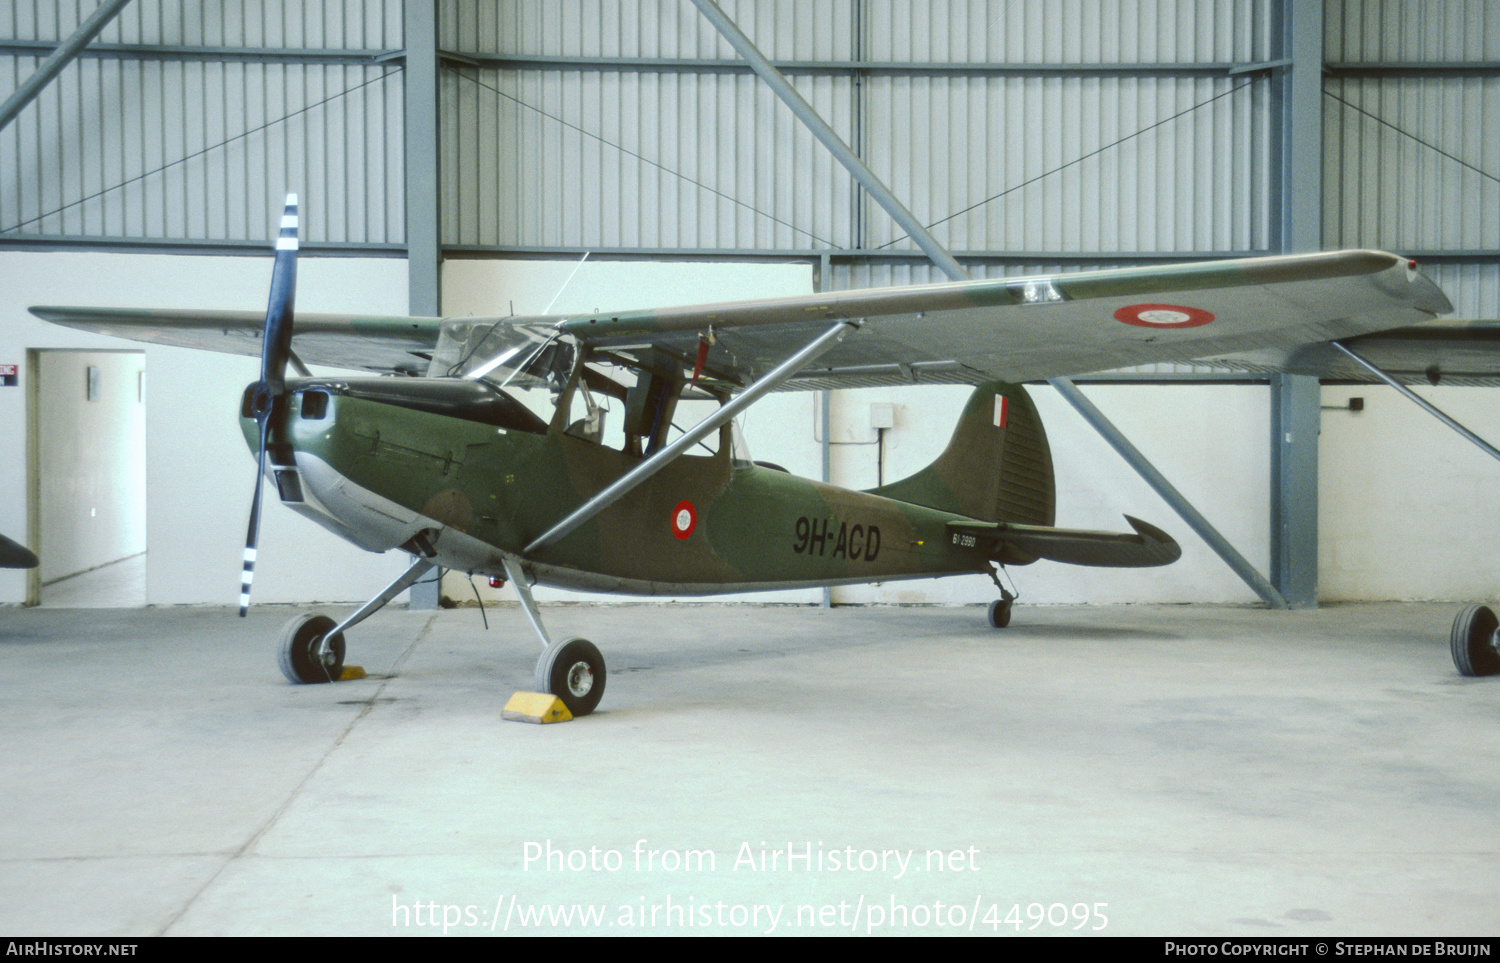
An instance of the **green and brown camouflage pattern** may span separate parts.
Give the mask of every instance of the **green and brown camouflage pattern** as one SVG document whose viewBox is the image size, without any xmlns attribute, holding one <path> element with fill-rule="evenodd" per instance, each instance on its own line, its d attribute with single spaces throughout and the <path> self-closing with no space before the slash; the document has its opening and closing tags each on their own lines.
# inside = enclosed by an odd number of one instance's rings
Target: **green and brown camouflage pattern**
<svg viewBox="0 0 1500 963">
<path fill-rule="evenodd" d="M 331 382 L 293 382 L 287 408 L 274 425 L 273 444 L 283 446 L 279 460 L 305 467 L 315 458 L 352 483 L 428 520 L 442 531 L 434 540 L 443 565 L 475 573 L 502 574 L 504 557 L 521 558 L 540 581 L 583 589 L 641 594 L 696 594 L 879 581 L 988 571 L 991 561 L 1022 565 L 1047 552 L 1007 547 L 1002 531 L 973 532 L 966 523 L 1010 522 L 1035 531 L 1050 525 L 1055 495 L 1045 435 L 1023 388 L 989 383 L 975 389 L 944 456 L 913 478 L 869 492 L 844 490 L 762 466 L 733 462 L 726 430 L 717 454 L 681 457 L 564 538 L 527 556 L 522 549 L 540 534 L 640 462 L 639 458 L 552 427 L 543 433 L 505 428 L 345 395 L 330 394 L 320 417 L 304 417 L 303 399 Z M 249 445 L 259 443 L 254 420 L 241 419 Z M 1003 400 L 1006 410 L 1004 427 L 995 418 Z"/>
<path fill-rule="evenodd" d="M 1023 386 L 990 383 L 977 388 L 969 398 L 947 447 L 933 464 L 910 478 L 872 490 L 875 494 L 905 502 L 935 507 L 981 521 L 1051 526 L 1055 516 L 1055 486 L 1049 445 L 1039 415 Z M 1004 426 L 1000 425 L 999 400 L 1004 399 Z"/>
</svg>

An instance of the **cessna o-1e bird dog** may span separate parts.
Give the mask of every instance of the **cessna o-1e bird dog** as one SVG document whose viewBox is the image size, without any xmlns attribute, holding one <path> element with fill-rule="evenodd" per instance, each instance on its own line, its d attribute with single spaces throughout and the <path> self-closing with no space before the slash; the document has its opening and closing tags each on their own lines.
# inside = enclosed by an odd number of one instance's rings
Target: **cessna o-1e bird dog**
<svg viewBox="0 0 1500 963">
<path fill-rule="evenodd" d="M 592 642 L 548 637 L 529 587 L 535 582 L 586 590 L 644 594 L 705 594 L 981 573 L 1043 559 L 1094 566 L 1155 566 L 1175 561 L 1181 549 L 1166 532 L 1130 517 L 1128 534 L 1054 528 L 1054 479 L 1046 435 L 1021 382 L 1137 364 L 1205 359 L 1230 366 L 1316 372 L 1328 365 L 1329 343 L 1422 322 L 1452 309 L 1443 294 L 1406 259 L 1380 252 L 1354 251 L 848 292 L 689 307 L 559 317 L 433 318 L 318 315 L 293 319 L 298 213 L 293 195 L 283 216 L 267 314 L 38 307 L 33 313 L 61 324 L 153 342 L 261 355 L 261 377 L 245 391 L 240 422 L 259 465 L 245 554 L 241 615 L 249 601 L 263 482 L 270 479 L 281 502 L 370 552 L 400 549 L 414 558 L 407 572 L 347 619 L 305 614 L 288 624 L 279 640 L 282 669 L 296 683 L 337 680 L 345 654 L 344 633 L 437 566 L 510 579 L 544 650 L 536 669 L 537 688 L 557 695 L 575 716 L 593 711 L 605 688 L 606 663 Z M 733 419 L 769 391 L 914 383 L 975 384 L 946 451 L 916 476 L 868 491 L 842 490 L 744 459 Z M 686 392 L 719 400 L 717 412 L 673 438 L 674 408 Z M 556 394 L 550 422 L 532 413 L 507 391 L 539 386 Z M 619 444 L 605 444 L 600 396 L 620 402 L 624 422 Z M 303 362 L 355 367 L 401 377 L 311 377 Z M 988 615 L 996 628 L 1007 624 L 1012 596 L 1002 588 Z M 716 435 L 716 452 L 692 452 Z M 304 377 L 285 377 L 290 362 Z"/>
</svg>

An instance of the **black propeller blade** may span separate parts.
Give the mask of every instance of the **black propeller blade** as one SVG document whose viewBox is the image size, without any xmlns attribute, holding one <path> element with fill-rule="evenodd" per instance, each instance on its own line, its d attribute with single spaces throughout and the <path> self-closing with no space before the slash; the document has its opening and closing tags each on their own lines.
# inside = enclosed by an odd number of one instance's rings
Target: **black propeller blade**
<svg viewBox="0 0 1500 963">
<path fill-rule="evenodd" d="M 285 371 L 288 363 L 293 326 L 298 242 L 298 216 L 297 195 L 291 194 L 287 198 L 278 239 L 263 337 L 261 377 L 247 389 L 248 414 L 256 419 L 259 430 L 256 482 L 245 547 L 239 615 L 244 618 L 248 609 L 255 561 L 268 447 L 269 421 L 278 401 L 285 396 Z"/>
</svg>

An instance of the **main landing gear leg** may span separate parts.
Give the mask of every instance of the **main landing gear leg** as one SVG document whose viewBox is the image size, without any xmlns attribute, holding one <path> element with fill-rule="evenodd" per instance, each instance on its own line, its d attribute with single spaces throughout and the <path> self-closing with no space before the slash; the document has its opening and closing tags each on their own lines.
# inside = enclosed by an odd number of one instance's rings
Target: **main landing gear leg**
<svg viewBox="0 0 1500 963">
<path fill-rule="evenodd" d="M 995 569 L 991 567 L 990 574 L 992 579 L 1001 593 L 1001 598 L 990 603 L 988 607 L 988 621 L 992 627 L 998 629 L 1007 627 L 1011 617 L 1012 605 L 1018 595 L 1010 592 L 1002 585 Z"/>
<path fill-rule="evenodd" d="M 435 567 L 436 563 L 429 558 L 418 558 L 407 571 L 382 592 L 340 623 L 335 624 L 331 618 L 320 614 L 299 615 L 284 627 L 278 643 L 280 666 L 285 676 L 294 683 L 317 683 L 337 681 L 342 671 L 344 652 L 344 632 L 368 617 Z"/>
<path fill-rule="evenodd" d="M 552 694 L 561 700 L 574 717 L 584 716 L 594 711 L 603 696 L 607 675 L 604 659 L 598 649 L 588 640 L 577 637 L 551 641 L 541 620 L 539 610 L 531 593 L 530 582 L 518 561 L 506 558 L 504 564 L 507 575 L 516 589 L 524 612 L 542 644 L 543 652 L 536 665 L 534 684 L 536 691 Z"/>
</svg>

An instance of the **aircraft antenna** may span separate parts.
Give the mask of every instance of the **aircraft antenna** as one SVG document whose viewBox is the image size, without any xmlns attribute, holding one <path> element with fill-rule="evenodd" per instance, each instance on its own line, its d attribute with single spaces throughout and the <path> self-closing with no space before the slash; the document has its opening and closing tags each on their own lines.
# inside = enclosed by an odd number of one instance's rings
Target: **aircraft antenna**
<svg viewBox="0 0 1500 963">
<path fill-rule="evenodd" d="M 591 252 L 586 252 L 574 268 L 542 313 L 544 315 L 549 313 L 563 292 L 572 281 L 583 264 L 589 257 Z"/>
<path fill-rule="evenodd" d="M 512 348 L 502 352 L 463 376 L 472 380 L 478 380 L 491 371 L 515 357 L 524 349 L 524 345 Z M 543 316 L 548 314 L 589 256 L 591 252 L 585 252 L 568 277 L 559 288 L 553 298 L 542 312 Z M 501 387 L 506 385 L 559 335 L 554 331 L 546 340 L 541 343 L 527 360 L 519 366 L 506 378 Z M 513 299 L 510 303 L 510 318 L 515 316 Z M 461 366 L 461 362 L 450 369 L 450 373 Z M 491 331 L 501 323 L 496 322 Z"/>
</svg>

